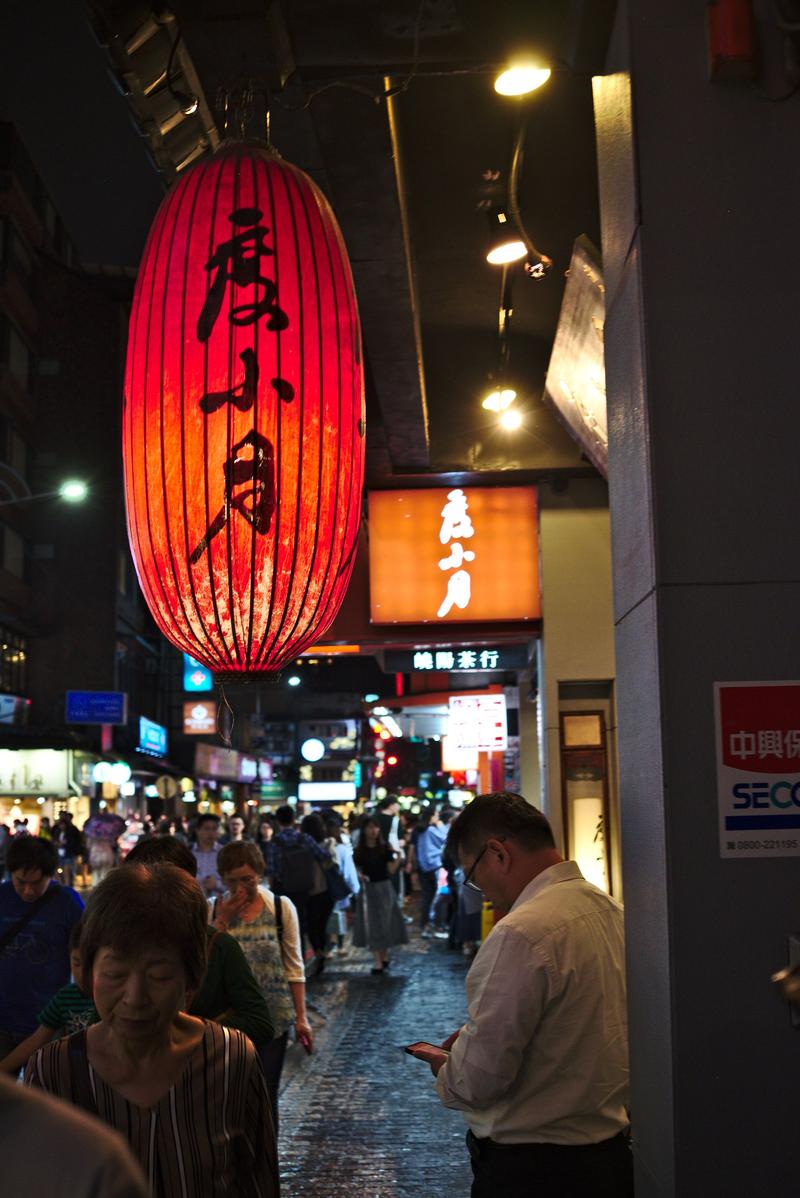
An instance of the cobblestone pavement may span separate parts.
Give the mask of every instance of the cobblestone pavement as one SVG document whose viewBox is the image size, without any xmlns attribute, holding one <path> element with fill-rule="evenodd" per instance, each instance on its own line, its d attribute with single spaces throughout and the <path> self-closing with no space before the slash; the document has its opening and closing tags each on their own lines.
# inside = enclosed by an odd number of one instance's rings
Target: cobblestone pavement
<svg viewBox="0 0 800 1198">
<path fill-rule="evenodd" d="M 464 1139 L 466 1130 L 461 1115 L 441 1107 L 429 1068 L 400 1050 L 403 1045 L 422 1039 L 440 1043 L 464 1018 L 464 979 L 469 963 L 440 940 L 423 940 L 411 928 L 410 945 L 395 950 L 389 975 L 371 976 L 371 954 L 351 948 L 347 956 L 329 961 L 322 977 L 309 983 L 308 998 L 316 1040 L 314 1055 L 307 1057 L 299 1045 L 289 1047 L 281 1089 L 279 1150 L 284 1198 L 468 1198 L 471 1174 Z"/>
</svg>

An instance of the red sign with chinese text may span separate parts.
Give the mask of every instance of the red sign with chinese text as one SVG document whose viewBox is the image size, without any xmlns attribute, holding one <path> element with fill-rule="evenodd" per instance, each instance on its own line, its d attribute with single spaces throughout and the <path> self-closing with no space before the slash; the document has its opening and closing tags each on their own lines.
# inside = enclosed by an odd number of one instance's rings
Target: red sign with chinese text
<svg viewBox="0 0 800 1198">
<path fill-rule="evenodd" d="M 721 685 L 719 691 L 721 746 L 725 766 L 758 774 L 796 773 L 800 771 L 800 686 L 796 684 L 757 684 L 749 686 L 740 684 Z"/>
</svg>

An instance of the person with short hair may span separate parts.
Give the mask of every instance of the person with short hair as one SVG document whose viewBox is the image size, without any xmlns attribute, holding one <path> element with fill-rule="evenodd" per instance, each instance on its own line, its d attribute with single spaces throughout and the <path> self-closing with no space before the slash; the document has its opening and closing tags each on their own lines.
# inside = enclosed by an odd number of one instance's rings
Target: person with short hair
<svg viewBox="0 0 800 1198">
<path fill-rule="evenodd" d="M 132 863 L 111 872 L 89 899 L 82 929 L 81 952 L 100 1021 L 81 1032 L 42 1048 L 28 1063 L 25 1080 L 98 1116 L 125 1136 L 157 1198 L 205 1198 L 225 1191 L 246 1198 L 277 1198 L 279 1187 L 274 1133 L 268 1098 L 254 1046 L 241 1032 L 186 1014 L 189 996 L 200 985 L 207 962 L 207 901 L 197 882 L 176 866 Z"/>
<path fill-rule="evenodd" d="M 195 823 L 195 843 L 190 847 L 197 864 L 197 879 L 208 897 L 215 898 L 222 894 L 224 888 L 219 875 L 217 859 L 220 848 L 219 840 L 220 832 L 220 818 L 212 813 L 200 813 Z"/>
<path fill-rule="evenodd" d="M 5 1057 L 36 1030 L 39 1014 L 53 996 L 70 980 L 69 940 L 72 930 L 81 918 L 84 904 L 75 891 L 56 882 L 57 854 L 51 841 L 27 835 L 12 839 L 8 846 L 7 863 L 10 881 L 0 884 L 0 1059 Z"/>
<path fill-rule="evenodd" d="M 246 824 L 244 818 L 240 815 L 231 815 L 227 822 L 227 832 L 220 842 L 222 846 L 229 843 L 240 842 L 251 839 L 246 833 Z"/>
<path fill-rule="evenodd" d="M 278 1125 L 278 1088 L 286 1051 L 288 1030 L 293 1024 L 298 1039 L 310 1053 L 312 1045 L 312 1033 L 306 1012 L 305 975 L 298 917 L 293 904 L 286 896 L 277 896 L 263 884 L 264 865 L 260 849 L 252 842 L 237 842 L 223 847 L 219 856 L 219 868 L 228 891 L 223 899 L 216 902 L 213 913 L 214 926 L 221 934 L 230 933 L 239 942 L 267 1002 L 274 1022 L 275 1036 L 271 1043 L 259 1045 L 259 1054 L 270 1097 L 276 1129 Z"/>
<path fill-rule="evenodd" d="M 462 1111 L 469 1128 L 467 1137 L 474 1177 L 471 1198 L 526 1198 L 536 1192 L 559 1198 L 631 1198 L 633 1191 L 631 1156 L 627 1141 L 628 1061 L 622 906 L 584 879 L 575 861 L 565 861 L 557 850 L 548 820 L 520 795 L 501 791 L 477 797 L 452 823 L 447 849 L 465 871 L 464 885 L 476 886 L 503 916 L 479 950 L 467 976 L 468 1020 L 441 1048 L 419 1045 L 412 1053 L 430 1064 L 443 1105 Z"/>
<path fill-rule="evenodd" d="M 214 1019 L 223 1025 L 235 1028 L 247 1035 L 259 1050 L 273 1040 L 275 1033 L 272 1015 L 261 989 L 238 942 L 233 936 L 208 926 L 207 933 L 209 944 L 208 962 L 202 982 L 192 996 L 187 1013 L 203 1018 Z M 175 837 L 163 836 L 140 841 L 130 852 L 124 863 L 148 865 L 171 864 L 196 878 L 197 866 L 195 857 L 188 847 Z"/>
<path fill-rule="evenodd" d="M 82 850 L 82 837 L 80 832 L 74 825 L 72 813 L 65 811 L 59 815 L 54 826 L 51 838 L 57 850 L 59 866 L 62 882 L 69 886 L 73 885 L 75 877 L 77 860 Z"/>
</svg>

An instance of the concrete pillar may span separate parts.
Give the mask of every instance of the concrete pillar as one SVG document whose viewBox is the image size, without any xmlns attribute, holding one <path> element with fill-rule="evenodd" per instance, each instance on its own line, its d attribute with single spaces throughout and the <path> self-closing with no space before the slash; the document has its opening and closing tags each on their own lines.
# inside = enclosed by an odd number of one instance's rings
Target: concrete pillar
<svg viewBox="0 0 800 1198">
<path fill-rule="evenodd" d="M 617 73 L 595 81 L 606 305 L 605 343 L 608 398 L 622 812 L 637 1198 L 743 1198 L 800 1193 L 794 1156 L 800 1037 L 770 985 L 770 973 L 786 960 L 786 936 L 800 926 L 800 864 L 796 859 L 722 860 L 718 844 L 712 685 L 716 681 L 799 678 L 800 584 L 797 555 L 798 449 L 797 321 L 800 309 L 798 124 L 800 100 L 769 104 L 752 85 L 712 85 L 707 74 L 706 6 L 691 0 L 632 0 Z"/>
</svg>

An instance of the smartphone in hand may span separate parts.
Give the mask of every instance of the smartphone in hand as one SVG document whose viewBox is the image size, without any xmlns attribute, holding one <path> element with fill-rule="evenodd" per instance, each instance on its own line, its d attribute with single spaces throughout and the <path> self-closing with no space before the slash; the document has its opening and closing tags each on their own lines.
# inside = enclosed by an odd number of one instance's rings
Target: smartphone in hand
<svg viewBox="0 0 800 1198">
<path fill-rule="evenodd" d="M 404 1047 L 404 1051 L 410 1055 L 416 1055 L 416 1050 L 421 1049 L 431 1049 L 437 1051 L 449 1053 L 450 1049 L 442 1049 L 441 1046 L 432 1044 L 428 1042 L 420 1041 L 421 1042 L 416 1042 Z"/>
<path fill-rule="evenodd" d="M 297 1035 L 297 1039 L 304 1049 L 307 1054 L 310 1056 L 313 1050 L 312 1039 L 304 1032 L 302 1032 Z"/>
</svg>

